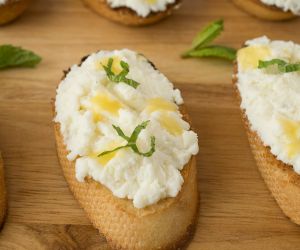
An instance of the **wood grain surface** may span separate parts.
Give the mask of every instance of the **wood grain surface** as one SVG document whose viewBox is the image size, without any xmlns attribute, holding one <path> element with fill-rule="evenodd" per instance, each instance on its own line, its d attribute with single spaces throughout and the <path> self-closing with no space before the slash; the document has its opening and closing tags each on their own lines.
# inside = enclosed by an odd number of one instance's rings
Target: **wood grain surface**
<svg viewBox="0 0 300 250">
<path fill-rule="evenodd" d="M 192 250 L 205 249 L 299 249 L 300 239 L 300 228 L 285 218 L 269 193 L 258 172 L 250 151 L 240 117 L 239 109 L 231 83 L 232 65 L 227 62 L 211 59 L 199 60 L 195 59 L 183 60 L 178 55 L 186 49 L 199 29 L 208 22 L 223 17 L 225 21 L 226 32 L 218 39 L 218 43 L 238 48 L 245 40 L 265 34 L 274 39 L 293 40 L 300 43 L 300 18 L 288 22 L 276 23 L 260 21 L 238 10 L 229 0 L 185 0 L 181 9 L 168 19 L 153 26 L 142 28 L 130 28 L 109 22 L 86 9 L 79 0 L 36 0 L 28 11 L 14 23 L 0 28 L 0 44 L 9 43 L 31 49 L 43 57 L 42 63 L 35 69 L 13 69 L 0 72 L 0 147 L 4 158 L 9 208 L 7 221 L 0 235 L 0 249 L 109 249 L 103 237 L 92 227 L 68 189 L 57 160 L 55 149 L 50 100 L 55 94 L 55 89 L 62 76 L 62 70 L 78 62 L 81 57 L 99 49 L 129 48 L 142 52 L 181 89 L 195 127 L 199 135 L 200 153 L 198 158 L 199 184 L 201 195 L 200 213 L 196 234 L 188 249 Z"/>
</svg>

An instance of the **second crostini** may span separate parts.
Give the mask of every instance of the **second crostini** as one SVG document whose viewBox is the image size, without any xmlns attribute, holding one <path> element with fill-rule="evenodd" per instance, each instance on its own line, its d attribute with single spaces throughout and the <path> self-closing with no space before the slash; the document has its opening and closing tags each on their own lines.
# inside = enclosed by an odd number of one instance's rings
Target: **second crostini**
<svg viewBox="0 0 300 250">
<path fill-rule="evenodd" d="M 13 21 L 14 20 L 20 16 L 28 7 L 31 4 L 32 0 L 0 0 L 0 25 L 3 25 Z"/>
<path fill-rule="evenodd" d="M 125 25 L 134 26 L 140 26 L 147 25 L 155 23 L 168 16 L 176 9 L 180 6 L 181 0 L 151 0 L 147 1 L 141 0 L 82 0 L 85 4 L 97 13 L 103 16 L 108 19 Z"/>
<path fill-rule="evenodd" d="M 300 16 L 300 0 L 288 0 L 290 1 L 284 0 L 232 0 L 236 5 L 246 12 L 250 14 L 259 18 L 271 21 L 281 21 L 291 19 L 297 17 L 295 16 Z"/>
<path fill-rule="evenodd" d="M 179 90 L 142 55 L 132 51 L 125 49 L 113 51 L 101 51 L 84 58 L 81 64 L 72 67 L 58 87 L 55 103 L 55 130 L 59 160 L 70 189 L 85 211 L 95 227 L 104 234 L 113 248 L 131 250 L 176 249 L 184 244 L 190 236 L 196 221 L 198 204 L 197 175 L 195 156 L 198 151 L 198 136 L 191 130 L 188 115 L 184 110 L 183 101 Z"/>
<path fill-rule="evenodd" d="M 262 176 L 275 199 L 286 216 L 296 223 L 300 225 L 300 107 L 300 45 L 291 42 L 281 41 L 272 41 L 265 37 L 261 37 L 246 42 L 246 47 L 239 50 L 237 57 L 237 62 L 234 79 L 234 83 L 241 105 L 243 119 L 247 132 L 251 148 Z"/>
</svg>

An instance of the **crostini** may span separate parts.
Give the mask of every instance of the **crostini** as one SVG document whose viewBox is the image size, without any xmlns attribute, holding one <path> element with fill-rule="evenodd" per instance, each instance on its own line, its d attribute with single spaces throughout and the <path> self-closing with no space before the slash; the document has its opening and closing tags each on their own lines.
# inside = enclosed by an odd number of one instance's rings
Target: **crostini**
<svg viewBox="0 0 300 250">
<path fill-rule="evenodd" d="M 85 4 L 97 13 L 103 16 L 108 19 L 125 25 L 134 26 L 140 26 L 147 25 L 155 23 L 168 16 L 176 9 L 180 6 L 180 0 L 151 0 L 147 1 L 139 0 L 82 0 Z"/>
<path fill-rule="evenodd" d="M 300 15 L 300 0 L 292 0 L 286 1 L 288 0 L 232 0 L 236 5 L 246 12 L 252 15 L 262 19 L 273 21 L 281 21 L 291 19 L 295 17 Z"/>
<path fill-rule="evenodd" d="M 0 25 L 2 25 L 10 22 L 14 20 L 18 17 L 27 9 L 31 2 L 31 0 L 0 0 Z"/>
<path fill-rule="evenodd" d="M 189 119 L 184 107 L 180 91 L 142 55 L 132 51 L 125 49 L 112 51 L 101 51 L 84 58 L 81 63 L 70 68 L 57 89 L 54 108 L 55 112 L 55 133 L 59 160 L 70 189 L 93 224 L 103 234 L 114 249 L 134 250 L 177 249 L 186 243 L 192 234 L 197 216 L 198 198 L 196 161 L 195 156 L 198 152 L 198 135 L 190 129 Z"/>
<path fill-rule="evenodd" d="M 2 228 L 6 214 L 6 206 L 7 208 L 6 199 L 6 192 L 4 176 L 4 166 L 2 157 L 0 151 L 0 229 Z"/>
<path fill-rule="evenodd" d="M 300 46 L 292 42 L 276 41 L 271 41 L 265 36 L 245 42 L 245 47 L 239 50 L 237 56 L 237 61 L 233 81 L 241 106 L 242 116 L 247 132 L 251 148 L 259 170 L 268 187 L 284 214 L 294 222 L 300 225 L 300 107 L 300 65 Z"/>
</svg>

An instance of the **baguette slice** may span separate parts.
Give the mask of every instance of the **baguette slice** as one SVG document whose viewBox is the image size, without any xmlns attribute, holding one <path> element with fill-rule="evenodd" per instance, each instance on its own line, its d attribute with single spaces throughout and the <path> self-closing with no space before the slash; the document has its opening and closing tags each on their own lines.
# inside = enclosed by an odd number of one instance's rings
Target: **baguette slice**
<svg viewBox="0 0 300 250">
<path fill-rule="evenodd" d="M 274 21 L 280 21 L 287 20 L 297 17 L 291 12 L 286 12 L 281 9 L 274 6 L 269 6 L 263 3 L 259 0 L 232 0 L 236 6 L 252 15 L 265 20 Z"/>
<path fill-rule="evenodd" d="M 32 0 L 21 0 L 17 1 L 13 0 L 8 0 L 6 4 L 0 5 L 0 25 L 6 24 L 14 20 L 18 17 L 27 9 L 30 4 Z"/>
<path fill-rule="evenodd" d="M 95 228 L 97 228 L 106 238 L 109 244 L 113 249 L 128 250 L 153 250 L 158 249 L 163 250 L 180 249 L 185 246 L 193 235 L 197 221 L 198 203 L 198 194 L 196 157 L 192 156 L 190 160 L 186 165 L 181 172 L 184 179 L 184 183 L 178 195 L 174 198 L 168 198 L 161 200 L 156 204 L 147 207 L 142 209 L 138 209 L 133 206 L 132 200 L 116 198 L 111 191 L 99 183 L 91 179 L 87 179 L 84 183 L 78 182 L 75 176 L 75 163 L 70 161 L 66 157 L 68 153 L 64 144 L 63 137 L 60 131 L 60 125 L 56 122 L 54 126 L 58 158 L 68 185 L 75 198 L 86 213 Z M 190 121 L 183 105 L 180 109 L 186 121 Z M 55 106 L 53 101 L 53 110 L 55 110 Z M 85 57 L 81 62 L 85 61 Z"/>
<path fill-rule="evenodd" d="M 163 19 L 172 14 L 173 10 L 179 7 L 180 1 L 181 0 L 177 0 L 174 4 L 168 4 L 166 11 L 157 12 L 153 12 L 148 16 L 144 18 L 137 15 L 135 11 L 125 7 L 119 8 L 111 8 L 108 4 L 106 0 L 82 0 L 87 6 L 97 13 L 110 20 L 119 23 L 130 26 L 143 26 L 155 23 Z"/>
<path fill-rule="evenodd" d="M 242 118 L 248 137 L 249 143 L 253 154 L 257 164 L 259 170 L 272 195 L 285 215 L 289 218 L 295 223 L 300 225 L 300 176 L 294 171 L 292 166 L 284 163 L 276 158 L 271 152 L 269 147 L 266 147 L 256 132 L 252 130 L 248 119 L 246 114 L 244 110 L 241 110 Z M 240 104 L 241 98 L 237 85 L 238 80 L 237 77 L 233 77 L 233 84 Z M 235 67 L 235 76 L 237 72 L 237 64 Z"/>
<path fill-rule="evenodd" d="M 4 176 L 4 166 L 1 154 L 1 151 L 0 154 L 0 228 L 4 227 L 3 226 L 6 214 L 6 209 L 7 205 L 6 200 L 6 192 Z"/>
</svg>

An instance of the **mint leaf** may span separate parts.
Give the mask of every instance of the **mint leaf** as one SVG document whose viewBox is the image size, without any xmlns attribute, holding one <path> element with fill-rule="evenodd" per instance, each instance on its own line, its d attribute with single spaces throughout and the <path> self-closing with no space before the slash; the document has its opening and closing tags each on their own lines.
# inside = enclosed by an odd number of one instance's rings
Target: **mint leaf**
<svg viewBox="0 0 300 250">
<path fill-rule="evenodd" d="M 123 148 L 130 147 L 127 145 L 123 146 L 121 146 L 114 149 L 113 150 L 105 151 L 99 154 L 97 157 L 100 157 L 105 155 L 119 150 Z"/>
<path fill-rule="evenodd" d="M 218 45 L 209 45 L 217 36 L 219 36 L 224 29 L 224 25 L 223 20 L 218 20 L 213 22 L 206 26 L 203 30 L 199 32 L 195 38 L 192 43 L 192 49 L 187 51 L 182 54 L 182 58 L 196 57 L 200 58 L 205 57 L 212 57 L 224 59 L 232 61 L 236 59 L 236 53 L 237 53 L 235 49 L 224 46 Z"/>
<path fill-rule="evenodd" d="M 150 150 L 147 152 L 146 153 L 140 152 L 136 144 L 138 137 L 142 130 L 145 129 L 150 121 L 144 121 L 144 122 L 137 126 L 132 133 L 130 137 L 126 136 L 120 127 L 113 125 L 112 125 L 114 129 L 115 129 L 119 136 L 126 140 L 128 142 L 126 145 L 118 147 L 112 150 L 106 151 L 103 152 L 98 155 L 98 157 L 111 153 L 124 148 L 130 148 L 136 153 L 145 157 L 150 157 L 155 151 L 155 137 L 153 136 L 151 136 L 151 141 Z"/>
<path fill-rule="evenodd" d="M 151 136 L 151 147 L 149 151 L 145 153 L 140 152 L 136 145 L 137 144 L 132 145 L 131 147 L 134 152 L 145 157 L 150 157 L 155 151 L 155 137 L 153 136 Z"/>
<path fill-rule="evenodd" d="M 1 45 L 0 48 L 0 69 L 10 68 L 15 67 L 33 67 L 37 65 L 41 60 L 41 57 L 32 52 L 28 50 L 22 49 L 21 47 L 17 47 L 10 45 Z"/>
<path fill-rule="evenodd" d="M 186 57 L 213 57 L 220 58 L 232 61 L 236 59 L 236 55 L 237 51 L 235 49 L 223 46 L 216 45 L 212 45 L 210 46 L 209 46 L 193 50 L 188 52 L 185 56 Z"/>
<path fill-rule="evenodd" d="M 115 129 L 119 136 L 126 140 L 127 142 L 130 138 L 125 135 L 121 129 L 121 128 L 114 125 L 112 125 L 114 129 Z"/>
<path fill-rule="evenodd" d="M 122 82 L 134 88 L 136 88 L 141 84 L 131 79 L 126 78 L 129 72 L 129 66 L 126 62 L 122 61 L 120 63 L 121 68 L 122 66 L 122 71 L 118 74 L 117 75 L 112 71 L 113 59 L 114 58 L 109 58 L 108 63 L 107 65 L 102 65 L 104 70 L 105 70 L 108 78 L 113 82 L 118 83 Z"/>
<path fill-rule="evenodd" d="M 194 49 L 202 47 L 207 45 L 215 39 L 216 37 L 220 35 L 220 33 L 224 30 L 223 21 L 224 20 L 218 20 L 209 24 L 202 30 L 197 34 L 192 43 L 192 49 Z"/>
<path fill-rule="evenodd" d="M 285 61 L 281 59 L 271 59 L 273 60 L 265 61 L 259 60 L 259 64 L 258 67 L 259 69 L 266 68 L 273 65 L 277 65 L 279 72 L 284 73 L 288 73 L 298 71 L 300 71 L 300 63 L 296 63 L 292 64 L 288 63 Z"/>
<path fill-rule="evenodd" d="M 145 121 L 136 127 L 133 132 L 128 141 L 130 143 L 136 143 L 136 142 L 141 131 L 146 128 L 149 122 L 149 120 L 147 121 Z"/>
</svg>

